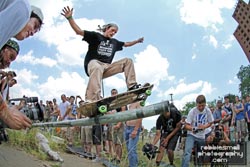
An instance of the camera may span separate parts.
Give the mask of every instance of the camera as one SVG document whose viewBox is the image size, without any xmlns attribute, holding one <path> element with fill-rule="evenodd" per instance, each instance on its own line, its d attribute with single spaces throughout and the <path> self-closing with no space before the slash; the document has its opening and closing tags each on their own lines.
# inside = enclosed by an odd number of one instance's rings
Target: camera
<svg viewBox="0 0 250 167">
<path fill-rule="evenodd" d="M 192 129 L 193 133 L 195 134 L 203 131 L 203 129 L 200 129 L 196 127 Z"/>
<path fill-rule="evenodd" d="M 158 149 L 158 147 L 148 143 L 144 144 L 146 145 L 143 145 L 142 149 L 143 155 L 146 155 L 149 160 L 151 160 L 155 158 L 157 152 L 158 153 L 160 152 L 156 150 Z"/>
<path fill-rule="evenodd" d="M 19 98 L 11 99 L 10 98 L 8 107 L 10 107 L 14 106 L 16 101 L 19 101 L 19 106 L 21 106 L 21 108 L 19 108 L 20 112 L 23 112 L 27 117 L 33 121 L 42 121 L 43 119 L 43 112 L 38 102 L 38 97 L 22 97 L 24 98 Z M 6 123 L 5 125 L 1 119 L 0 122 L 0 145 L 2 141 L 8 141 L 8 135 L 5 129 L 7 127 Z M 22 106 L 21 104 L 22 102 Z"/>
<path fill-rule="evenodd" d="M 43 121 L 44 117 L 43 116 L 43 111 L 39 103 L 38 102 L 38 97 L 22 97 L 24 98 L 20 98 L 10 99 L 9 102 L 9 107 L 15 105 L 15 101 L 19 101 L 19 104 L 23 103 L 21 108 L 19 110 L 24 113 L 27 117 L 33 121 Z"/>
<path fill-rule="evenodd" d="M 215 136 L 213 141 L 216 145 L 217 144 L 222 140 L 223 140 L 223 129 L 217 124 L 216 126 L 215 124 L 215 129 L 214 130 Z"/>
</svg>

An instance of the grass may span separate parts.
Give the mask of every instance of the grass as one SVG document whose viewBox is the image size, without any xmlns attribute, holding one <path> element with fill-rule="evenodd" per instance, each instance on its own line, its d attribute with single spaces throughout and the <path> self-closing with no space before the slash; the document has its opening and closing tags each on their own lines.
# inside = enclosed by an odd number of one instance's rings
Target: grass
<svg viewBox="0 0 250 167">
<path fill-rule="evenodd" d="M 19 131 L 15 130 L 7 129 L 7 131 L 9 138 L 8 144 L 9 144 L 14 147 L 21 149 L 30 154 L 38 158 L 40 160 L 49 162 L 51 167 L 57 167 L 61 166 L 60 163 L 51 161 L 50 157 L 44 152 L 40 148 L 38 140 L 36 138 L 36 134 L 39 132 L 46 136 L 46 137 L 49 141 L 49 145 L 50 147 L 53 151 L 62 152 L 64 151 L 62 145 L 63 144 L 58 144 L 52 141 L 51 139 L 51 135 L 47 132 L 42 132 L 38 129 L 32 129 L 27 131 L 21 130 Z"/>
<path fill-rule="evenodd" d="M 28 131 L 22 131 L 8 130 L 9 140 L 9 144 L 15 147 L 21 148 L 23 150 L 30 154 L 31 154 L 41 160 L 50 162 L 50 166 L 57 167 L 61 166 L 60 163 L 52 162 L 48 156 L 48 155 L 43 152 L 39 147 L 38 140 L 37 142 L 36 136 L 35 138 L 37 132 L 39 132 L 46 136 L 46 137 L 49 141 L 50 148 L 54 151 L 60 152 L 64 152 L 65 150 L 65 144 L 60 144 L 56 143 L 51 140 L 51 135 L 49 132 L 38 130 L 40 129 L 32 129 Z M 143 145 L 147 142 L 150 142 L 149 139 L 144 138 L 144 142 L 140 139 L 137 146 L 137 150 L 139 163 L 139 167 L 150 167 L 155 166 L 155 159 L 151 160 L 150 160 L 144 155 L 143 154 L 142 149 Z M 129 166 L 128 165 L 127 153 L 125 144 L 123 144 L 123 156 L 121 162 L 121 167 L 125 166 Z M 174 164 L 177 166 L 181 166 L 181 155 L 176 153 L 175 154 Z M 75 135 L 75 141 L 74 145 L 78 145 L 80 146 L 81 141 L 80 143 L 79 135 Z M 168 163 L 168 159 L 166 153 L 162 161 Z M 107 156 L 105 157 L 110 159 L 113 157 L 109 157 Z M 191 167 L 193 166 L 191 162 Z M 93 149 L 94 151 L 94 146 Z"/>
</svg>

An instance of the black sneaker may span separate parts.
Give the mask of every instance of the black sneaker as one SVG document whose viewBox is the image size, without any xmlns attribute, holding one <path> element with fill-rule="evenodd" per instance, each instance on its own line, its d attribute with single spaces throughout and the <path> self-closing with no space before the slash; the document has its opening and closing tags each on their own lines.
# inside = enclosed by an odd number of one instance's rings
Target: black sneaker
<svg viewBox="0 0 250 167">
<path fill-rule="evenodd" d="M 135 84 L 127 90 L 129 90 L 129 91 L 137 89 L 141 87 L 141 84 Z"/>
</svg>

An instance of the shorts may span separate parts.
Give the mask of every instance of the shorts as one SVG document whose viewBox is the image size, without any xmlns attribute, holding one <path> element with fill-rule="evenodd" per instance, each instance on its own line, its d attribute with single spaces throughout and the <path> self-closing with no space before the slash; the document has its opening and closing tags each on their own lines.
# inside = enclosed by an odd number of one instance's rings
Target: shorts
<svg viewBox="0 0 250 167">
<path fill-rule="evenodd" d="M 102 141 L 102 126 L 100 125 L 94 125 L 92 128 L 92 140 L 94 145 L 101 145 Z"/>
<path fill-rule="evenodd" d="M 177 142 L 180 135 L 181 134 L 177 132 L 169 141 L 167 146 L 165 148 L 166 150 L 170 150 L 174 151 L 176 147 Z M 160 142 L 161 145 L 162 140 L 168 135 L 162 134 L 161 137 L 162 135 Z"/>
<path fill-rule="evenodd" d="M 83 143 L 90 144 L 92 143 L 92 126 L 84 126 L 82 127 L 81 128 L 81 139 Z"/>
<path fill-rule="evenodd" d="M 116 144 L 120 144 L 120 145 L 124 143 L 124 125 L 123 123 L 119 129 L 113 129 L 113 143 Z"/>
<path fill-rule="evenodd" d="M 242 120 L 236 120 L 236 128 L 237 132 L 246 132 L 246 124 L 245 119 L 240 119 Z"/>
<path fill-rule="evenodd" d="M 107 132 L 108 134 L 107 130 L 107 126 L 105 125 L 103 125 L 102 133 L 103 141 L 107 141 Z"/>
<path fill-rule="evenodd" d="M 108 141 L 112 141 L 113 139 L 113 131 L 112 126 L 113 128 L 112 124 L 110 124 L 108 125 L 107 134 L 107 139 Z"/>
</svg>

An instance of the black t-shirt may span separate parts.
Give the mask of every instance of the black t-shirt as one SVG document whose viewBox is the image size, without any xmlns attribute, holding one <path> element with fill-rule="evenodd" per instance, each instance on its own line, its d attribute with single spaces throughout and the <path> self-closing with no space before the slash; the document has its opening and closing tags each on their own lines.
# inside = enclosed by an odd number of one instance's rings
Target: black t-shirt
<svg viewBox="0 0 250 167">
<path fill-rule="evenodd" d="M 166 133 L 171 133 L 176 127 L 177 123 L 181 121 L 181 114 L 177 109 L 175 110 L 171 110 L 170 112 L 170 116 L 171 117 L 167 118 L 162 114 L 159 116 L 156 122 L 156 130 L 161 130 L 161 134 Z"/>
<path fill-rule="evenodd" d="M 88 64 L 91 60 L 95 59 L 101 61 L 101 62 L 111 64 L 114 57 L 116 51 L 119 51 L 123 49 L 124 44 L 125 43 L 117 40 L 118 39 L 104 37 L 102 34 L 92 31 L 84 31 L 84 35 L 83 40 L 85 41 L 89 44 L 88 49 L 84 62 L 84 66 L 86 74 L 89 76 L 88 71 Z"/>
</svg>

